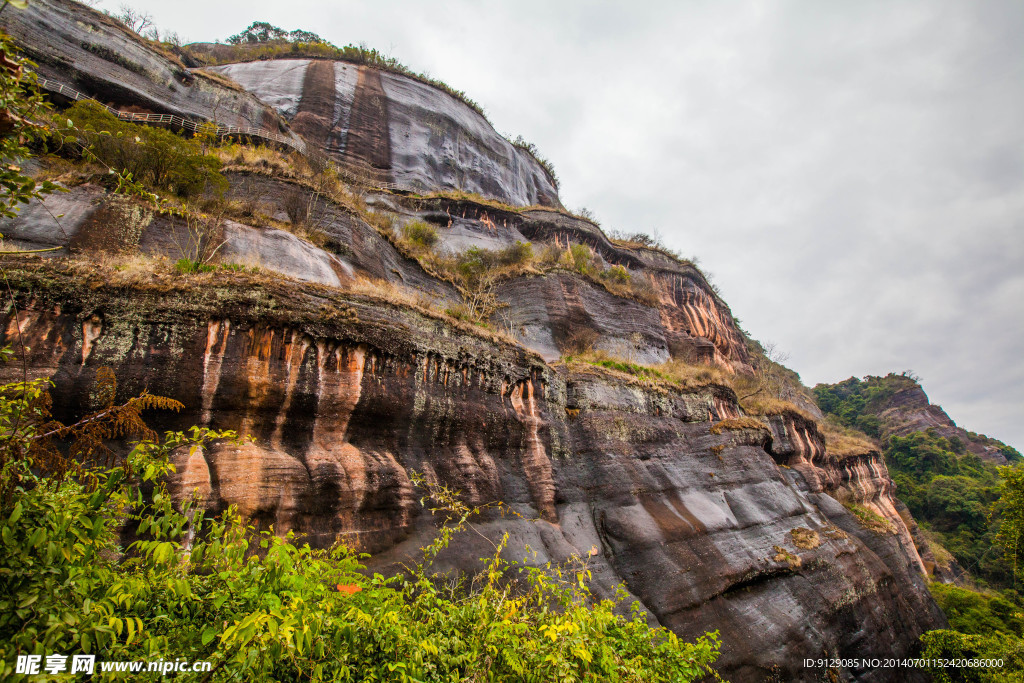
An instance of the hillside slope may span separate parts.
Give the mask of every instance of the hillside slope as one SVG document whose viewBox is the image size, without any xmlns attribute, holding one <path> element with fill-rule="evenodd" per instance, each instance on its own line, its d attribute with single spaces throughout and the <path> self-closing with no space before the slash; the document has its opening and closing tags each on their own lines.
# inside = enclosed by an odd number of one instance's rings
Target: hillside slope
<svg viewBox="0 0 1024 683">
<path fill-rule="evenodd" d="M 999 587 L 1009 587 L 1012 583 L 1011 569 L 993 543 L 999 521 L 997 516 L 990 518 L 989 508 L 999 495 L 998 465 L 1021 462 L 1021 454 L 1001 441 L 960 428 L 940 406 L 931 404 L 920 383 L 909 375 L 891 373 L 884 377 L 852 378 L 832 385 L 819 384 L 814 390 L 821 408 L 847 426 L 861 429 L 877 439 L 896 484 L 896 494 L 927 533 L 917 538 L 923 554 L 934 550 L 935 576 L 944 581 L 969 581 L 973 579 Z"/>
</svg>

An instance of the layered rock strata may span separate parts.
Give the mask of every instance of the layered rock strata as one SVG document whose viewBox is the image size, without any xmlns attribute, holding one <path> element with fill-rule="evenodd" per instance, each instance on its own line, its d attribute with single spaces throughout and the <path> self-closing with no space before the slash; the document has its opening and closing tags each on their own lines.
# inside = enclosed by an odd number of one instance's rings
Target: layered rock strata
<svg viewBox="0 0 1024 683">
<path fill-rule="evenodd" d="M 528 151 L 515 146 L 498 134 L 482 115 L 457 98 L 414 78 L 338 61 L 298 59 L 261 62 L 250 62 L 211 67 L 213 71 L 226 75 L 278 109 L 304 136 L 322 147 L 337 160 L 365 168 L 383 181 L 422 191 L 455 189 L 479 194 L 517 206 L 540 205 L 561 207 L 554 180 Z"/>
<path fill-rule="evenodd" d="M 613 244 L 590 222 L 547 211 L 512 212 L 467 202 L 410 200 L 382 195 L 371 199 L 377 210 L 393 216 L 397 226 L 412 220 L 435 221 L 442 246 L 465 247 L 467 234 L 477 235 L 471 246 L 496 249 L 518 241 L 535 241 L 538 251 L 546 242 L 559 245 L 588 244 L 607 265 L 622 265 L 636 280 L 649 282 L 659 304 L 644 304 L 615 294 L 572 271 L 558 270 L 546 274 L 500 282 L 495 293 L 503 305 L 492 322 L 552 362 L 572 349 L 574 337 L 589 330 L 597 348 L 650 365 L 675 358 L 716 364 L 731 371 L 750 372 L 747 346 L 728 309 L 697 269 L 649 249 L 629 249 Z M 418 263 L 401 255 L 389 241 L 357 215 L 301 184 L 254 173 L 230 172 L 227 199 L 254 204 L 254 211 L 288 222 L 287 205 L 297 200 L 310 209 L 302 227 L 323 233 L 324 245 L 319 247 L 279 229 L 222 220 L 217 241 L 224 241 L 216 261 L 254 266 L 309 281 L 336 285 L 356 274 L 399 284 L 444 307 L 460 300 L 454 286 L 429 276 Z M 30 205 L 7 226 L 6 237 L 22 248 L 68 247 L 72 252 L 96 248 L 127 252 L 139 246 L 143 252 L 175 259 L 194 256 L 195 244 L 184 221 L 152 216 L 152 211 L 104 193 L 102 189 L 88 183 Z"/>
<path fill-rule="evenodd" d="M 119 378 L 119 400 L 146 390 L 181 400 L 185 412 L 149 418 L 158 430 L 202 425 L 239 430 L 253 440 L 178 455 L 171 488 L 177 499 L 196 494 L 211 511 L 233 505 L 259 526 L 296 531 L 318 547 L 341 541 L 372 554 L 371 569 L 397 572 L 436 532 L 435 521 L 420 505 L 413 472 L 457 490 L 473 506 L 502 500 L 519 515 L 486 517 L 439 558 L 439 567 L 475 572 L 493 540 L 509 533 L 509 556 L 539 564 L 588 557 L 597 594 L 611 597 L 619 583 L 658 622 L 689 638 L 717 628 L 723 639 L 722 673 L 729 680 L 912 680 L 917 672 L 891 669 L 819 671 L 802 668 L 803 657 L 863 658 L 914 655 L 921 631 L 946 625 L 921 579 L 929 561 L 913 547 L 913 526 L 896 503 L 884 464 L 874 450 L 841 459 L 828 453 L 814 423 L 794 412 L 757 420 L 743 415 L 732 389 L 713 385 L 687 390 L 579 363 L 560 363 L 583 331 L 597 347 L 643 364 L 675 359 L 711 363 L 731 372 L 751 372 L 747 341 L 724 302 L 696 268 L 659 250 L 609 240 L 595 223 L 554 210 L 513 208 L 537 204 L 560 208 L 553 181 L 533 156 L 507 142 L 470 106 L 416 79 L 334 61 L 282 60 L 229 65 L 219 70 L 252 92 L 188 72 L 99 14 L 63 0 L 39 0 L 26 12 L 5 12 L 0 19 L 39 62 L 41 71 L 118 104 L 220 120 L 224 102 L 241 124 L 295 130 L 342 164 L 360 165 L 379 180 L 423 189 L 475 191 L 500 203 L 366 191 L 362 197 L 375 215 L 335 203 L 301 182 L 233 168 L 227 199 L 251 205 L 250 220 L 219 219 L 197 233 L 195 217 L 175 218 L 87 183 L 28 207 L 2 231 L 17 246 L 59 246 L 78 261 L 20 259 L 4 266 L 15 300 L 4 310 L 3 335 L 27 365 L 0 368 L 6 379 L 52 377 L 56 417 L 69 421 L 92 408 L 95 372 L 109 366 Z M 494 293 L 504 305 L 489 323 L 507 338 L 438 312 L 461 299 L 459 290 L 395 248 L 402 228 L 414 220 L 437 227 L 439 252 L 452 255 L 474 246 L 493 250 L 527 240 L 539 248 L 586 244 L 600 267 L 621 266 L 650 296 L 617 295 L 595 277 L 561 266 L 500 281 Z M 235 267 L 187 277 L 135 257 L 194 258 L 212 243 L 219 249 L 211 261 Z M 118 271 L 82 267 L 81 260 L 118 262 Z M 296 199 L 309 209 L 299 225 L 288 217 Z M 867 529 L 856 514 L 882 520 Z"/>
<path fill-rule="evenodd" d="M 0 26 L 37 65 L 36 71 L 40 76 L 60 82 L 116 108 L 180 116 L 202 120 L 214 120 L 226 125 L 263 129 L 278 134 L 290 134 L 287 124 L 272 108 L 250 93 L 223 80 L 215 80 L 201 72 L 189 70 L 172 56 L 156 50 L 115 20 L 80 3 L 69 0 L 33 0 L 26 9 L 0 13 Z"/>
<path fill-rule="evenodd" d="M 804 656 L 860 657 L 911 654 L 918 634 L 944 623 L 924 588 L 918 558 L 898 516 L 890 517 L 891 491 L 883 466 L 870 455 L 847 462 L 828 457 L 811 425 L 788 415 L 757 427 L 741 419 L 731 389 L 711 386 L 690 392 L 640 384 L 626 376 L 586 366 L 550 367 L 537 355 L 406 308 L 321 287 L 227 274 L 194 281 L 161 278 L 124 290 L 56 264 L 7 269 L 18 299 L 18 316 L 7 310 L 5 344 L 23 336 L 31 375 L 52 377 L 63 418 L 90 408 L 92 381 L 99 366 L 115 369 L 123 398 L 144 388 L 185 402 L 182 415 L 151 417 L 154 426 L 173 428 L 196 423 L 241 430 L 255 441 L 179 456 L 172 487 L 176 497 L 198 493 L 212 510 L 234 505 L 259 524 L 302 533 L 317 546 L 341 540 L 374 554 L 373 567 L 386 570 L 414 556 L 436 528 L 410 481 L 413 470 L 460 491 L 472 505 L 502 500 L 522 516 L 483 518 L 479 531 L 493 539 L 508 531 L 511 556 L 521 557 L 527 544 L 536 563 L 590 556 L 597 592 L 610 595 L 621 581 L 659 622 L 688 637 L 717 628 L 723 637 L 722 672 L 729 680 L 814 680 L 818 673 L 801 668 Z M 471 571 L 484 553 L 480 536 L 462 536 L 441 559 L 442 565 Z M 869 532 L 835 499 L 847 496 L 891 520 L 898 533 Z M 895 671 L 840 671 L 844 678 L 895 680 Z"/>
</svg>

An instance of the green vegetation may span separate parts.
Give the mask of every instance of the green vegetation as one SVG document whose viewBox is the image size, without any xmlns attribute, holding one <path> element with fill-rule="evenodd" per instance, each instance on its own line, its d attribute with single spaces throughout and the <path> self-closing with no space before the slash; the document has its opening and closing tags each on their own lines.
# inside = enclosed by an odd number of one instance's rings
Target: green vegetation
<svg viewBox="0 0 1024 683">
<path fill-rule="evenodd" d="M 429 224 L 422 221 L 414 221 L 403 227 L 403 234 L 408 241 L 421 248 L 429 250 L 436 244 L 439 238 L 436 228 Z"/>
<path fill-rule="evenodd" d="M 989 515 L 990 508 L 999 496 L 1000 480 L 997 466 L 982 460 L 967 449 L 967 444 L 956 438 L 948 439 L 929 430 L 886 438 L 882 450 L 891 476 L 896 484 L 898 497 L 906 504 L 916 520 L 978 580 L 997 586 L 1006 586 L 1013 580 L 1012 570 L 999 547 L 994 544 L 1000 521 L 1000 514 Z M 819 384 L 814 390 L 820 407 L 843 427 L 859 429 L 877 438 L 884 436 L 884 426 L 879 415 L 896 392 L 918 386 L 911 373 L 881 377 L 851 378 L 834 385 Z M 1019 461 L 1020 455 L 1009 446 L 998 444 L 1010 461 Z M 995 441 L 984 437 L 968 435 L 969 439 L 991 443 Z"/>
<path fill-rule="evenodd" d="M 355 211 L 368 223 L 374 227 L 407 257 L 417 260 L 427 272 L 458 287 L 463 297 L 462 305 L 446 310 L 453 317 L 487 325 L 490 318 L 502 305 L 495 295 L 497 286 L 504 279 L 529 273 L 541 274 L 561 269 L 578 273 L 616 295 L 650 305 L 657 305 L 658 299 L 650 279 L 645 276 L 635 277 L 622 266 L 608 265 L 588 245 L 573 243 L 564 248 L 550 244 L 536 251 L 531 243 L 518 241 L 511 245 L 497 249 L 472 247 L 456 255 L 445 255 L 434 251 L 439 236 L 436 228 L 422 221 L 414 221 L 396 232 L 391 215 L 370 210 L 364 205 Z"/>
<path fill-rule="evenodd" d="M 1009 589 L 999 592 L 990 592 L 984 593 L 949 584 L 930 583 L 929 590 L 949 620 L 952 629 L 968 634 L 1006 633 L 1024 638 L 1024 606 L 1021 602 L 1021 597 L 1016 591 Z"/>
<path fill-rule="evenodd" d="M 48 130 L 38 121 L 48 108 L 37 86 L 35 74 L 27 70 L 36 66 L 31 62 L 18 56 L 8 36 L 0 32 L 0 216 L 10 218 L 15 216 L 20 205 L 39 198 L 56 190 L 57 186 L 50 182 L 39 182 L 24 174 L 20 166 L 22 160 L 31 155 L 28 145 L 38 142 L 46 136 Z"/>
<path fill-rule="evenodd" d="M 951 629 L 926 632 L 922 637 L 924 659 L 1002 659 L 1002 668 L 933 668 L 929 671 L 937 682 L 978 681 L 995 683 L 1024 680 L 1024 603 L 1015 589 L 1022 568 L 1019 560 L 1024 529 L 1024 471 L 1019 467 L 998 467 L 973 455 L 961 439 L 940 437 L 933 429 L 885 439 L 882 450 L 899 495 L 929 537 L 938 539 L 940 545 L 933 548 L 938 557 L 947 551 L 981 584 L 1004 588 L 998 592 L 985 588 L 978 590 L 935 583 L 930 585 L 931 592 L 949 620 Z M 917 386 L 917 378 L 910 373 L 880 377 L 852 378 L 834 385 L 817 385 L 814 390 L 820 406 L 839 429 L 859 429 L 877 438 L 885 437 L 886 425 L 880 415 L 897 392 Z M 1012 463 L 1021 461 L 1016 450 L 986 437 L 968 433 L 968 440 L 997 446 Z M 868 510 L 847 505 L 866 527 L 878 525 Z"/>
<path fill-rule="evenodd" d="M 656 366 L 646 366 L 614 355 L 602 350 L 593 348 L 592 343 L 597 340 L 596 337 L 579 337 L 570 341 L 570 345 L 577 345 L 573 353 L 565 356 L 560 360 L 565 364 L 578 367 L 587 365 L 606 369 L 632 376 L 638 383 L 648 386 L 670 386 L 685 390 L 690 390 L 712 385 L 729 386 L 732 377 L 717 367 L 701 363 L 691 364 L 678 360 L 672 360 Z"/>
<path fill-rule="evenodd" d="M 89 161 L 97 161 L 112 171 L 124 174 L 131 180 L 144 183 L 154 188 L 170 191 L 182 198 L 196 197 L 208 192 L 222 194 L 227 188 L 227 181 L 219 172 L 222 164 L 216 156 L 204 153 L 200 143 L 164 129 L 120 121 L 97 102 L 86 100 L 76 103 L 66 111 L 66 117 L 74 126 L 74 130 L 67 132 L 78 137 L 82 156 Z"/>
<path fill-rule="evenodd" d="M 892 523 L 877 513 L 859 504 L 851 502 L 847 502 L 843 504 L 858 520 L 864 527 L 878 534 L 888 534 L 895 533 L 895 529 Z"/>
<path fill-rule="evenodd" d="M 174 267 L 177 272 L 181 274 L 189 274 L 205 272 L 212 272 L 216 270 L 216 266 L 206 264 L 196 260 L 187 258 L 182 258 L 175 262 Z M 230 268 L 237 272 L 238 268 Z"/>
<path fill-rule="evenodd" d="M 852 377 L 835 385 L 818 384 L 814 390 L 819 406 L 823 411 L 834 415 L 846 426 L 857 429 L 875 438 L 881 438 L 881 425 L 877 414 L 891 397 L 899 391 L 910 388 L 916 385 L 915 379 L 908 373 L 898 375 L 891 373 L 885 377 L 868 376 L 862 380 Z"/>
<path fill-rule="evenodd" d="M 6 438 L 0 445 L 0 599 L 0 678 L 12 678 L 17 654 L 94 653 L 101 660 L 141 660 L 166 653 L 212 663 L 212 671 L 180 680 L 369 681 L 692 681 L 709 673 L 718 653 L 718 634 L 710 633 L 690 645 L 663 628 L 651 628 L 640 610 L 624 613 L 620 602 L 596 599 L 586 588 L 589 573 L 582 561 L 572 566 L 535 568 L 502 560 L 507 538 L 502 539 L 474 577 L 432 574 L 431 561 L 482 511 L 466 507 L 454 493 L 442 487 L 428 487 L 431 509 L 441 522 L 439 537 L 425 548 L 422 561 L 396 577 L 368 576 L 355 553 L 343 546 L 315 550 L 290 534 L 285 538 L 245 523 L 232 508 L 213 517 L 193 498 L 176 505 L 162 483 L 172 469 L 168 459 L 172 450 L 208 448 L 235 434 L 196 428 L 157 439 L 140 418 L 144 409 L 181 407 L 175 401 L 146 395 L 116 406 L 112 372 L 106 374 L 94 393 L 99 409 L 72 426 L 57 425 L 47 412 L 46 381 L 0 385 L 0 425 Z M 111 466 L 102 455 L 109 438 L 140 436 L 120 465 Z M 119 543 L 122 524 L 133 530 L 135 541 L 123 548 Z M 64 456 L 67 442 L 74 457 Z"/>
<path fill-rule="evenodd" d="M 930 590 L 949 620 L 951 629 L 926 632 L 920 639 L 924 645 L 923 657 L 950 659 L 1002 659 L 1002 666 L 997 668 L 960 668 L 932 669 L 933 679 L 940 682 L 975 681 L 996 683 L 1024 680 L 1024 600 L 1016 589 L 1016 580 L 1024 574 L 1024 566 L 1020 563 L 1022 526 L 1024 519 L 1024 469 L 1017 467 L 999 467 L 1001 480 L 1000 497 L 993 509 L 1001 518 L 995 542 L 1010 559 L 1015 582 L 1013 589 L 976 591 L 953 585 L 930 584 Z"/>
</svg>

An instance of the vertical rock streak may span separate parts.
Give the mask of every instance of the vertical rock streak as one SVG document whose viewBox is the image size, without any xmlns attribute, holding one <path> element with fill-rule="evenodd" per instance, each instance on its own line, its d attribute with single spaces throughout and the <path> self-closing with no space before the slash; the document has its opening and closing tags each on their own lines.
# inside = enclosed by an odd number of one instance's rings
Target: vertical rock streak
<svg viewBox="0 0 1024 683">
<path fill-rule="evenodd" d="M 540 430 L 544 423 L 539 415 L 534 394 L 534 381 L 524 380 L 515 384 L 509 394 L 510 401 L 519 419 L 526 426 L 525 447 L 521 456 L 524 471 L 526 475 L 532 497 L 542 519 L 557 523 L 557 515 L 554 504 L 555 487 L 552 470 L 552 464 L 540 435 Z"/>
<path fill-rule="evenodd" d="M 383 172 L 391 168 L 391 158 L 388 107 L 388 101 L 383 89 L 380 72 L 362 65 L 359 69 L 358 80 L 349 118 L 349 127 L 345 149 L 345 159 L 350 162 L 368 166 Z"/>
</svg>

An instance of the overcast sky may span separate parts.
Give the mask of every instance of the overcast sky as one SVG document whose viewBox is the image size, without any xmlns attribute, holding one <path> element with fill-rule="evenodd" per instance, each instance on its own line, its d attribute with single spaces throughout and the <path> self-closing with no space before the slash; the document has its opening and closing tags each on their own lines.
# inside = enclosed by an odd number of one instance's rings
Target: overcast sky
<svg viewBox="0 0 1024 683">
<path fill-rule="evenodd" d="M 338 45 L 364 42 L 469 94 L 484 107 L 498 131 L 532 140 L 557 169 L 568 208 L 588 207 L 607 229 L 659 231 L 669 246 L 699 259 L 747 331 L 759 340 L 776 343 L 807 384 L 910 369 L 921 375 L 926 390 L 960 425 L 1024 448 L 1024 24 L 1024 3 L 1019 0 L 659 2 L 480 1 L 424 2 L 133 0 L 132 6 L 152 13 L 158 26 L 192 41 L 223 39 L 257 20 L 314 31 Z M 117 10 L 117 0 L 104 0 L 99 7 Z"/>
</svg>

